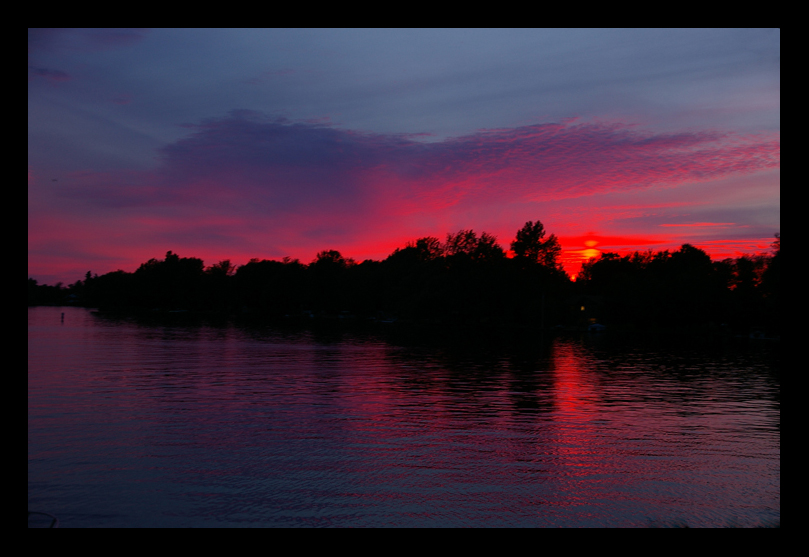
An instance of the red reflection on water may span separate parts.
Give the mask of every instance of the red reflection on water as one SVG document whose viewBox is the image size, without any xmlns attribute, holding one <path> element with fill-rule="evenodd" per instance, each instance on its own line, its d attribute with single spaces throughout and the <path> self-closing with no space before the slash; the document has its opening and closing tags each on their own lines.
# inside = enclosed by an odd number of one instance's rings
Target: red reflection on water
<svg viewBox="0 0 809 557">
<path fill-rule="evenodd" d="M 555 415 L 552 424 L 555 440 L 552 444 L 555 456 L 554 462 L 565 470 L 559 471 L 563 476 L 579 478 L 574 483 L 590 478 L 596 483 L 600 483 L 599 477 L 614 473 L 615 467 L 611 459 L 613 450 L 604 446 L 597 421 L 600 403 L 597 389 L 579 346 L 569 341 L 556 341 L 553 346 L 553 364 Z M 579 485 L 571 497 L 576 502 L 586 501 L 596 495 Z"/>
</svg>

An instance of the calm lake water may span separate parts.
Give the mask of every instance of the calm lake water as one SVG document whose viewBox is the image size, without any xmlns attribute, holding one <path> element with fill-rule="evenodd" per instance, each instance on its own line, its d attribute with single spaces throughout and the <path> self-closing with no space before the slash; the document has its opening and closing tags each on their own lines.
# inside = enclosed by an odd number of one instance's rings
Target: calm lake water
<svg viewBox="0 0 809 557">
<path fill-rule="evenodd" d="M 502 342 L 441 343 L 401 338 L 392 333 L 281 329 L 228 322 L 152 322 L 104 317 L 81 308 L 28 308 L 28 507 L 58 515 L 61 527 L 130 526 L 668 526 L 750 526 L 780 524 L 780 344 L 765 341 L 669 339 L 652 343 L 602 334 Z"/>
</svg>

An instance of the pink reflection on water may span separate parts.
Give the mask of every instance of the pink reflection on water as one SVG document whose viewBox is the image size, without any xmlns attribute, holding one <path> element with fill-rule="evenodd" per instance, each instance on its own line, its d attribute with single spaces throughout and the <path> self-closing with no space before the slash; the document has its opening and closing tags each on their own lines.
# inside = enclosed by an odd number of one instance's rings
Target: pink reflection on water
<svg viewBox="0 0 809 557">
<path fill-rule="evenodd" d="M 731 516 L 760 516 L 780 512 L 780 443 L 772 424 L 779 414 L 768 395 L 754 401 L 751 394 L 772 392 L 764 374 L 730 368 L 720 360 L 698 360 L 694 367 L 686 357 L 636 351 L 598 352 L 595 339 L 555 339 L 549 349 L 527 357 L 502 352 L 400 347 L 377 338 L 348 334 L 323 337 L 308 331 L 282 333 L 233 325 L 151 324 L 95 318 L 79 308 L 65 308 L 65 324 L 59 322 L 60 308 L 29 309 L 29 500 L 85 525 L 116 523 L 81 513 L 98 506 L 125 525 L 208 524 L 207 519 L 220 523 L 368 525 L 644 525 L 649 517 L 687 517 L 690 524 L 726 525 Z"/>
</svg>

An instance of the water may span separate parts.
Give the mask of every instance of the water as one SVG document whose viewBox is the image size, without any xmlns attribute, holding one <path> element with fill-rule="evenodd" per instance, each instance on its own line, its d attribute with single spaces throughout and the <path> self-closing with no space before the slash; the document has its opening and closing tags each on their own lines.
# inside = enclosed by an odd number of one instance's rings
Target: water
<svg viewBox="0 0 809 557">
<path fill-rule="evenodd" d="M 748 526 L 780 524 L 780 345 L 754 341 L 696 342 L 687 339 L 654 344 L 602 335 L 502 343 L 429 343 L 364 332 L 285 330 L 231 323 L 194 323 L 180 316 L 172 323 L 105 318 L 81 308 L 28 308 L 28 507 L 57 515 L 61 527 L 124 526 Z"/>
</svg>

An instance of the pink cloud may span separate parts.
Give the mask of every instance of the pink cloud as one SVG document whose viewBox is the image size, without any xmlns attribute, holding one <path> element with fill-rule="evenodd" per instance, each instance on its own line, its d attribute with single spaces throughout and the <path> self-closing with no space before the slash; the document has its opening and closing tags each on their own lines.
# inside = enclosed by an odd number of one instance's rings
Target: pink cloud
<svg viewBox="0 0 809 557">
<path fill-rule="evenodd" d="M 774 168 L 780 166 L 780 136 L 744 135 L 710 132 L 659 134 L 619 124 L 579 123 L 544 124 L 507 130 L 491 130 L 435 143 L 421 143 L 408 136 L 358 133 L 324 125 L 273 120 L 255 113 L 239 112 L 227 118 L 210 120 L 194 128 L 194 133 L 163 150 L 164 165 L 160 177 L 167 188 L 198 187 L 204 182 L 246 194 L 258 202 L 285 211 L 316 206 L 321 201 L 333 205 L 354 205 L 370 198 L 395 200 L 399 211 L 441 210 L 460 204 L 475 204 L 488 199 L 543 200 L 702 181 Z"/>
<path fill-rule="evenodd" d="M 641 217 L 668 224 L 682 219 L 649 216 L 650 209 L 664 211 L 693 204 L 692 200 L 657 199 L 647 202 L 579 203 L 584 199 L 677 186 L 766 171 L 780 166 L 780 136 L 711 132 L 657 133 L 631 126 L 571 121 L 481 132 L 439 142 L 423 143 L 408 135 L 362 133 L 322 124 L 272 119 L 252 112 L 236 112 L 225 118 L 214 119 L 189 127 L 190 135 L 162 149 L 157 170 L 116 173 L 85 172 L 59 178 L 58 184 L 35 184 L 40 190 L 49 215 L 69 214 L 70 218 L 91 223 L 101 214 L 92 243 L 101 251 L 121 249 L 120 241 L 101 248 L 110 225 L 129 235 L 133 260 L 147 244 L 155 257 L 168 250 L 212 260 L 228 257 L 280 257 L 287 255 L 307 260 L 320 249 L 338 249 L 352 258 L 383 257 L 409 239 L 472 227 L 496 233 L 506 249 L 515 231 L 527 220 L 541 218 L 550 232 L 558 232 L 573 264 L 592 250 L 621 248 L 620 234 L 589 235 L 600 244 L 590 247 L 572 231 L 578 219 L 601 231 L 609 219 Z M 632 234 L 625 248 L 666 244 L 660 234 Z M 729 219 L 693 218 L 692 226 L 729 224 Z M 549 227 L 549 219 L 565 230 Z M 29 169 L 29 188 L 35 171 Z"/>
</svg>

